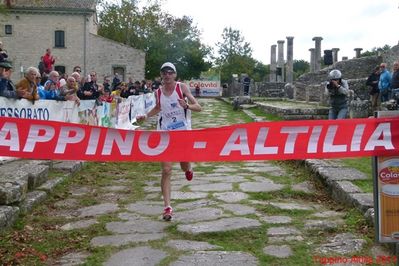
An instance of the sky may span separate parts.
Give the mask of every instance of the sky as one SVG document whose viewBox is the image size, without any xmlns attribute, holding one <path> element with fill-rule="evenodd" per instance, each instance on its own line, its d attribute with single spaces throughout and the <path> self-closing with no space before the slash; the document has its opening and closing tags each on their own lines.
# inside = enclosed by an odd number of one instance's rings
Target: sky
<svg viewBox="0 0 399 266">
<path fill-rule="evenodd" d="M 216 43 L 222 41 L 222 35 L 224 27 L 231 27 L 235 30 L 239 30 L 245 41 L 249 43 L 253 50 L 252 57 L 265 64 L 270 64 L 270 55 L 271 45 L 276 44 L 278 40 L 284 40 L 284 58 L 286 59 L 286 50 L 287 36 L 293 36 L 294 54 L 294 60 L 303 60 L 310 61 L 310 54 L 309 49 L 315 47 L 315 42 L 311 39 L 316 36 L 324 38 L 321 43 L 322 56 L 325 49 L 339 48 L 338 57 L 340 61 L 343 56 L 350 58 L 356 57 L 354 48 L 363 48 L 362 52 L 369 51 L 376 47 L 382 47 L 387 44 L 391 46 L 397 45 L 399 40 L 398 21 L 399 15 L 399 0 L 271 0 L 246 0 L 242 1 L 222 0 L 163 0 L 162 9 L 177 17 L 189 16 L 193 19 L 193 23 L 202 32 L 201 39 L 204 44 L 214 47 Z"/>
</svg>

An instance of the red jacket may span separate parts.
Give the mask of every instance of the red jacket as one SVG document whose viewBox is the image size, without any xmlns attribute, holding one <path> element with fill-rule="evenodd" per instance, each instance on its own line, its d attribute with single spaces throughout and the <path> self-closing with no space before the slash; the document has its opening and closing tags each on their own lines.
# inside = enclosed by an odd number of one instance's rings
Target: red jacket
<svg viewBox="0 0 399 266">
<path fill-rule="evenodd" d="M 55 60 L 53 56 L 46 53 L 43 57 L 44 68 L 44 72 L 48 74 L 49 73 L 53 70 L 53 66 L 55 62 Z"/>
</svg>

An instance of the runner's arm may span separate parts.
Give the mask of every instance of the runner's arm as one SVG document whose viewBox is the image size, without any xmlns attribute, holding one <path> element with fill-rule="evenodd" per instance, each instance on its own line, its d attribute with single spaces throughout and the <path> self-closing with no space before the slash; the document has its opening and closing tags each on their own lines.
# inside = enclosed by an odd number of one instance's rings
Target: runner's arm
<svg viewBox="0 0 399 266">
<path fill-rule="evenodd" d="M 188 103 L 184 100 L 183 99 L 179 99 L 179 103 L 184 109 L 188 109 L 195 112 L 199 112 L 202 111 L 202 107 L 201 106 L 188 88 L 185 83 L 181 83 L 181 89 L 183 93 L 183 95 L 187 97 L 188 101 Z"/>
</svg>

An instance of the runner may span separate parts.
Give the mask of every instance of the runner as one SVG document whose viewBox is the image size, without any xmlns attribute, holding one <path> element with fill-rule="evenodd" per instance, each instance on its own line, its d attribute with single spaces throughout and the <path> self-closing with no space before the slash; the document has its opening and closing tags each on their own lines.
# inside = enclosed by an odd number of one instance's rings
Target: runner
<svg viewBox="0 0 399 266">
<path fill-rule="evenodd" d="M 157 126 L 157 130 L 191 130 L 191 120 L 190 111 L 200 112 L 202 109 L 201 107 L 188 88 L 184 83 L 176 82 L 175 80 L 177 75 L 175 66 L 171 62 L 166 62 L 161 67 L 162 86 L 155 92 L 156 98 L 156 106 L 145 115 L 135 117 L 138 122 L 144 121 L 147 118 L 159 114 Z M 173 211 L 171 205 L 171 186 L 172 162 L 162 162 L 162 173 L 161 186 L 164 203 L 164 209 L 163 218 L 166 222 L 172 220 Z M 191 181 L 193 177 L 193 171 L 190 162 L 181 162 L 180 165 L 185 174 L 187 180 Z"/>
</svg>

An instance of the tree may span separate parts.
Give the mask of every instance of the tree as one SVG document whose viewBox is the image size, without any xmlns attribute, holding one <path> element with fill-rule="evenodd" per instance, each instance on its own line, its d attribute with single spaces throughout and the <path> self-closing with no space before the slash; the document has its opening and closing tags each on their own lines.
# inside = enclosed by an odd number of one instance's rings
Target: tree
<svg viewBox="0 0 399 266">
<path fill-rule="evenodd" d="M 302 60 L 294 60 L 293 65 L 293 69 L 295 78 L 299 77 L 300 76 L 305 73 L 309 72 L 310 68 L 310 64 L 306 61 Z"/>
<path fill-rule="evenodd" d="M 157 1 L 147 1 L 147 7 L 139 8 L 139 0 L 121 0 L 121 4 L 101 2 L 102 9 L 99 13 L 100 26 L 99 35 L 106 37 L 144 51 L 146 54 L 146 78 L 151 79 L 159 75 L 159 68 L 166 60 L 175 63 L 178 70 L 178 77 L 182 79 L 188 79 L 199 77 L 201 72 L 207 70 L 211 64 L 203 59 L 210 53 L 210 48 L 202 44 L 200 40 L 200 34 L 197 28 L 193 24 L 192 19 L 188 17 L 176 18 L 171 15 L 161 11 L 161 7 Z"/>
<path fill-rule="evenodd" d="M 218 50 L 218 55 L 215 59 L 216 67 L 221 72 L 221 82 L 229 82 L 233 74 L 239 74 L 245 73 L 247 74 L 256 81 L 263 81 L 265 77 L 269 72 L 269 70 L 266 66 L 252 58 L 252 49 L 249 43 L 245 41 L 239 30 L 235 30 L 230 27 L 224 29 L 222 35 L 222 41 L 216 43 Z"/>
<path fill-rule="evenodd" d="M 227 62 L 234 57 L 238 55 L 238 56 L 251 57 L 252 53 L 252 49 L 249 43 L 244 41 L 244 38 L 238 30 L 234 30 L 230 27 L 228 28 L 224 28 L 222 36 L 223 41 L 216 44 L 218 48 L 219 57 L 216 60 L 218 64 L 222 64 Z"/>
<path fill-rule="evenodd" d="M 382 46 L 384 47 L 378 47 L 380 48 L 375 47 L 370 51 L 366 51 L 363 53 L 361 53 L 361 57 L 374 56 L 378 55 L 379 52 L 382 52 L 387 51 L 391 49 L 391 46 L 387 45 Z"/>
</svg>

